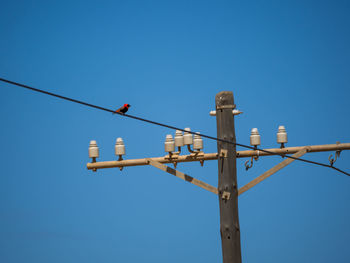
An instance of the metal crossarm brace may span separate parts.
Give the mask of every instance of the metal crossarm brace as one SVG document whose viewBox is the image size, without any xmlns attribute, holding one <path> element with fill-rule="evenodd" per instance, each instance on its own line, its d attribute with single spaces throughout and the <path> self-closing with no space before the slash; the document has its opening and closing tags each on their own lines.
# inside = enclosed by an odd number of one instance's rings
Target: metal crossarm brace
<svg viewBox="0 0 350 263">
<path fill-rule="evenodd" d="M 161 163 L 153 160 L 151 159 L 147 159 L 150 165 L 162 170 L 175 176 L 188 182 L 198 186 L 215 194 L 218 194 L 218 189 L 215 187 L 204 182 L 194 178 L 188 175 L 176 170 Z"/>
<path fill-rule="evenodd" d="M 239 189 L 238 191 L 238 195 L 239 195 L 245 192 L 251 188 L 264 180 L 281 169 L 285 167 L 294 161 L 296 159 L 292 159 L 288 158 L 283 161 L 270 169 L 244 186 Z M 298 158 L 302 156 L 308 152 L 308 150 L 306 146 L 305 148 L 304 148 L 293 155 L 291 156 Z"/>
</svg>

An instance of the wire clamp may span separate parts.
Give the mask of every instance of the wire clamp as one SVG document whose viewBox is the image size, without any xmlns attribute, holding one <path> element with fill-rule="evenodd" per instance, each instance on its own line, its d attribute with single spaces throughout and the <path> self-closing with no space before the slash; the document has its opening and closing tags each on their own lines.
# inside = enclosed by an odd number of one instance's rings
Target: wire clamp
<svg viewBox="0 0 350 263">
<path fill-rule="evenodd" d="M 258 161 L 259 157 L 259 155 L 260 151 L 258 150 L 257 149 L 257 154 L 256 156 L 252 156 L 250 161 L 250 165 L 249 163 L 248 165 L 249 161 L 248 159 L 245 163 L 246 172 L 247 171 L 251 168 L 252 168 L 254 159 L 256 161 Z"/>
<path fill-rule="evenodd" d="M 331 154 L 328 159 L 330 163 L 330 167 L 331 165 L 333 168 L 333 165 L 337 160 L 340 156 L 341 150 L 336 150 L 334 157 L 334 159 L 332 154 Z M 336 144 L 340 144 L 339 140 L 338 142 L 337 140 Z"/>
</svg>

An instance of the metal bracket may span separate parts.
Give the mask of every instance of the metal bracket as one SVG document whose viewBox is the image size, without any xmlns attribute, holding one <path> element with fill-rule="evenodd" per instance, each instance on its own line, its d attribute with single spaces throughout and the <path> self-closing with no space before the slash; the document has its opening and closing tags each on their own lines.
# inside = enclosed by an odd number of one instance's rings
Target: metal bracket
<svg viewBox="0 0 350 263">
<path fill-rule="evenodd" d="M 236 105 L 234 104 L 232 105 L 227 105 L 217 106 L 216 108 L 217 110 L 222 109 L 235 109 L 236 107 Z"/>
<path fill-rule="evenodd" d="M 122 161 L 123 160 L 122 155 L 119 155 L 118 161 Z M 118 168 L 121 170 L 119 171 L 122 171 L 124 167 L 122 166 Z"/>
<path fill-rule="evenodd" d="M 177 157 L 180 155 L 176 154 L 168 154 L 170 155 L 165 155 L 164 158 L 171 161 L 171 160 L 175 160 L 179 158 Z"/>
<path fill-rule="evenodd" d="M 334 166 L 333 165 L 340 156 L 341 150 L 336 150 L 334 157 L 334 159 L 332 154 L 331 154 L 328 159 L 330 163 L 330 166 Z M 336 144 L 340 144 L 339 140 L 338 142 L 337 140 Z"/>
<path fill-rule="evenodd" d="M 230 198 L 230 194 L 231 196 L 230 192 L 224 191 L 222 194 L 221 198 L 224 200 L 229 200 Z"/>
<path fill-rule="evenodd" d="M 273 174 L 285 167 L 294 161 L 295 159 L 288 158 L 273 167 L 259 176 L 254 179 L 242 187 L 238 190 L 238 195 L 242 194 L 243 193 L 256 185 L 272 175 Z M 302 156 L 308 152 L 308 148 L 306 146 L 299 151 L 295 153 L 292 157 L 298 158 Z"/>
<path fill-rule="evenodd" d="M 190 156 L 193 158 L 203 158 L 204 156 L 204 152 L 199 151 L 195 151 L 191 153 L 190 152 Z"/>
<path fill-rule="evenodd" d="M 163 164 L 159 162 L 155 161 L 150 158 L 146 158 L 146 159 L 150 166 L 151 165 L 157 168 L 175 176 L 179 178 L 195 185 L 213 193 L 217 195 L 218 195 L 218 190 L 217 188 L 202 181 L 194 178 L 188 175 Z"/>
<path fill-rule="evenodd" d="M 246 172 L 247 170 L 248 172 L 248 169 L 252 168 L 253 164 L 253 160 L 258 161 L 259 157 L 259 150 L 257 150 L 257 156 L 252 156 L 250 161 L 250 165 L 249 163 L 248 165 L 249 161 L 248 159 L 245 163 Z"/>
<path fill-rule="evenodd" d="M 220 152 L 219 157 L 223 158 L 227 158 L 228 152 L 228 150 L 226 149 L 221 149 Z"/>
</svg>

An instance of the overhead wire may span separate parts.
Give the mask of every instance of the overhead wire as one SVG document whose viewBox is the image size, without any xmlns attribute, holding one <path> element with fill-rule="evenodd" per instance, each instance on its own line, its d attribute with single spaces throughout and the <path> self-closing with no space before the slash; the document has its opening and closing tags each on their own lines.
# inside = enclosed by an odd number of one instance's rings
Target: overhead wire
<svg viewBox="0 0 350 263">
<path fill-rule="evenodd" d="M 196 134 L 196 132 L 189 131 L 173 126 L 161 123 L 143 118 L 136 116 L 124 113 L 117 112 L 114 110 L 88 103 L 50 92 L 40 89 L 35 88 L 27 85 L 16 82 L 2 78 L 0 78 L 0 81 L 13 85 L 31 90 L 37 92 L 41 93 L 69 101 L 83 105 L 97 109 L 112 113 L 115 113 L 123 116 L 152 124 L 163 127 L 175 130 L 179 130 L 185 132 L 191 133 L 192 134 Z M 231 144 L 242 147 L 267 153 L 273 155 L 278 155 L 284 157 L 317 165 L 333 169 L 346 175 L 350 176 L 350 174 L 342 170 L 331 165 L 326 164 L 313 161 L 284 154 L 274 153 L 270 151 L 263 149 L 242 144 L 207 135 L 201 133 L 200 135 L 205 138 L 218 141 L 225 143 Z"/>
</svg>

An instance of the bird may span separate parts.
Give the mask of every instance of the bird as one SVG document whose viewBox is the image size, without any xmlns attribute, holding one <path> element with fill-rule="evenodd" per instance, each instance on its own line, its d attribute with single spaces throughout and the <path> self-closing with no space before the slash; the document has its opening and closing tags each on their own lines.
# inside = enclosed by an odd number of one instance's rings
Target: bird
<svg viewBox="0 0 350 263">
<path fill-rule="evenodd" d="M 113 114 L 117 113 L 121 113 L 123 114 L 127 112 L 130 106 L 131 108 L 131 105 L 129 104 L 124 104 L 123 106 L 116 110 Z"/>
</svg>

